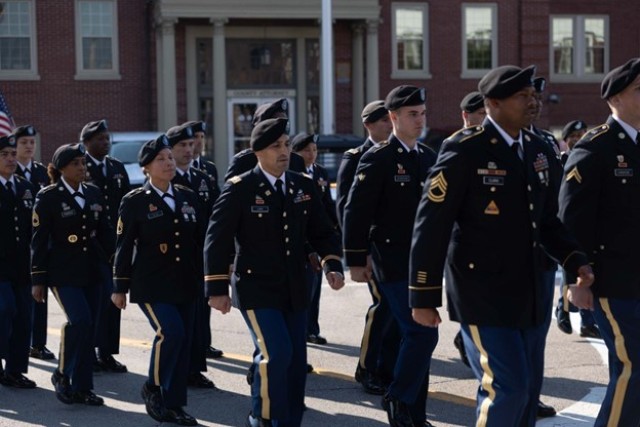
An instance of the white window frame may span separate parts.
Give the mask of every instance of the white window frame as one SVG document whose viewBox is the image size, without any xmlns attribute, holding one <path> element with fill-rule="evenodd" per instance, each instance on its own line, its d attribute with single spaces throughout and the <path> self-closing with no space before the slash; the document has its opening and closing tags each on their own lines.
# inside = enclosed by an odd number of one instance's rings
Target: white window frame
<svg viewBox="0 0 640 427">
<path fill-rule="evenodd" d="M 76 74 L 74 78 L 77 80 L 121 80 L 119 69 L 118 12 L 118 4 L 117 0 L 75 0 L 75 35 L 76 57 Z M 113 4 L 113 25 L 111 41 L 112 55 L 112 68 L 109 70 L 102 70 L 84 69 L 82 35 L 81 24 L 80 3 L 87 2 L 108 2 Z"/>
<path fill-rule="evenodd" d="M 497 3 L 462 3 L 461 12 L 461 27 L 462 67 L 461 78 L 475 79 L 483 77 L 486 73 L 498 65 L 498 7 Z M 467 8 L 486 8 L 491 9 L 492 28 L 491 39 L 491 67 L 487 69 L 471 69 L 467 68 L 468 53 L 467 48 L 466 29 L 467 25 L 466 20 L 466 12 Z"/>
<path fill-rule="evenodd" d="M 39 80 L 37 57 L 37 40 L 35 0 L 8 0 L 2 3 L 28 3 L 29 7 L 30 43 L 30 62 L 31 68 L 27 70 L 4 70 L 0 69 L 0 80 Z"/>
<path fill-rule="evenodd" d="M 396 2 L 391 4 L 391 54 L 392 68 L 391 79 L 431 79 L 430 71 L 429 50 L 429 14 L 428 3 L 400 3 Z M 396 18 L 396 11 L 400 9 L 405 9 L 420 10 L 423 14 L 423 44 L 422 48 L 423 62 L 423 67 L 419 70 L 402 70 L 398 68 L 397 57 Z"/>
<path fill-rule="evenodd" d="M 549 16 L 549 64 L 550 80 L 554 82 L 569 83 L 600 83 L 610 68 L 610 28 L 608 15 L 569 15 L 559 14 Z M 570 19 L 573 21 L 573 60 L 574 70 L 572 74 L 561 74 L 555 73 L 553 35 L 553 22 L 555 18 Z M 604 23 L 604 36 L 605 40 L 604 47 L 604 68 L 603 73 L 593 74 L 585 74 L 585 58 L 586 60 L 584 29 L 585 19 L 603 19 Z"/>
</svg>

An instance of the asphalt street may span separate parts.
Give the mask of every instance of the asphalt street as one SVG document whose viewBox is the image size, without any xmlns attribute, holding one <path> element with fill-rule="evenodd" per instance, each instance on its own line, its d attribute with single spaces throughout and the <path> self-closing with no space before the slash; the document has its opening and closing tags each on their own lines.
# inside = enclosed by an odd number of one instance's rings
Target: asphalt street
<svg viewBox="0 0 640 427">
<path fill-rule="evenodd" d="M 57 362 L 31 359 L 28 376 L 38 383 L 36 390 L 17 390 L 0 386 L 0 426 L 143 426 L 155 426 L 159 424 L 146 415 L 139 392 L 147 373 L 153 331 L 137 306 L 129 305 L 122 316 L 121 354 L 116 358 L 129 367 L 129 374 L 96 373 L 94 391 L 105 399 L 105 406 L 96 408 L 79 405 L 64 405 L 55 398 L 50 379 Z M 380 407 L 380 397 L 366 394 L 353 379 L 364 322 L 364 314 L 371 300 L 365 285 L 348 282 L 344 289 L 336 292 L 323 285 L 320 321 L 322 335 L 330 342 L 324 346 L 309 345 L 309 361 L 316 370 L 308 376 L 306 399 L 307 410 L 303 422 L 303 426 L 376 427 L 387 426 L 386 415 Z M 560 411 L 559 416 L 537 422 L 540 427 L 579 427 L 592 425 L 607 381 L 608 373 L 602 345 L 596 341 L 580 338 L 576 332 L 570 336 L 559 332 L 553 320 L 547 343 L 545 378 L 542 400 Z M 210 321 L 215 345 L 226 353 L 222 359 L 209 360 L 207 376 L 215 382 L 217 388 L 213 390 L 190 389 L 187 410 L 205 426 L 243 426 L 249 410 L 249 389 L 244 379 L 253 347 L 243 320 L 236 309 L 226 315 L 215 313 Z M 431 367 L 431 379 L 427 418 L 437 427 L 474 425 L 476 381 L 470 370 L 460 362 L 452 341 L 459 325 L 445 319 L 440 328 L 440 338 Z M 65 320 L 55 300 L 50 298 L 49 338 L 48 347 L 57 353 L 61 325 Z M 574 329 L 580 325 L 574 317 Z M 442 308 L 443 320 L 447 317 Z"/>
</svg>

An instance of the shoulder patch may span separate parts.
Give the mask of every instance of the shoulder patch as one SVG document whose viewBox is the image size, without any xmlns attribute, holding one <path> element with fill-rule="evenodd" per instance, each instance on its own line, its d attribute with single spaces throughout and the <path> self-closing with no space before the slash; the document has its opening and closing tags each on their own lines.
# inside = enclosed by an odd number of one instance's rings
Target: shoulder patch
<svg viewBox="0 0 640 427">
<path fill-rule="evenodd" d="M 382 149 L 390 146 L 388 140 L 386 140 L 379 143 L 378 142 L 378 146 L 374 147 L 372 151 L 375 152 L 382 150 Z"/>
<path fill-rule="evenodd" d="M 180 184 L 174 184 L 174 188 L 179 189 L 177 190 L 183 191 L 189 193 L 194 193 L 194 191 L 190 188 L 187 187 Z"/>
<path fill-rule="evenodd" d="M 608 124 L 603 124 L 601 125 L 596 127 L 592 129 L 586 134 L 586 138 L 593 140 L 605 133 L 610 129 Z"/>
<path fill-rule="evenodd" d="M 481 126 L 473 126 L 465 128 L 459 130 L 446 139 L 453 142 L 460 143 L 472 138 L 483 133 L 485 128 Z"/>
<path fill-rule="evenodd" d="M 43 193 L 49 192 L 53 190 L 57 187 L 57 184 L 51 184 L 41 189 L 40 192 Z"/>
<path fill-rule="evenodd" d="M 228 182 L 231 182 L 232 184 L 236 184 L 240 182 L 243 179 L 239 176 L 237 175 L 228 179 Z"/>
<path fill-rule="evenodd" d="M 359 153 L 359 149 L 357 148 L 353 148 L 346 151 L 346 153 L 348 153 L 352 155 L 355 155 Z"/>
</svg>

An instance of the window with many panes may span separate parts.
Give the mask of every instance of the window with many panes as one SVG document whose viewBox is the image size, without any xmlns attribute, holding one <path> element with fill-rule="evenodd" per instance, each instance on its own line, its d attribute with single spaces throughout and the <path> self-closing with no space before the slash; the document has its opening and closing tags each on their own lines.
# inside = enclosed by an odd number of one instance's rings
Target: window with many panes
<svg viewBox="0 0 640 427">
<path fill-rule="evenodd" d="M 600 81 L 609 70 L 608 17 L 604 16 L 555 16 L 551 17 L 551 78 L 555 81 L 577 82 L 594 81 Z"/>
<path fill-rule="evenodd" d="M 106 0 L 102 1 L 92 0 L 76 0 L 76 50 L 77 72 L 76 78 L 85 79 L 106 79 L 119 78 L 117 20 L 117 5 L 115 0 Z"/>
<path fill-rule="evenodd" d="M 35 11 L 35 2 L 31 0 L 23 0 L 21 1 L 4 1 L 0 3 L 0 78 L 11 79 L 28 79 L 37 78 L 36 56 Z"/>
<path fill-rule="evenodd" d="M 462 4 L 462 29 L 463 77 L 477 78 L 482 76 L 497 65 L 497 4 L 487 3 L 478 4 Z"/>
<path fill-rule="evenodd" d="M 392 55 L 393 69 L 392 78 L 429 78 L 428 43 L 428 5 L 424 3 L 393 3 L 392 8 Z"/>
</svg>

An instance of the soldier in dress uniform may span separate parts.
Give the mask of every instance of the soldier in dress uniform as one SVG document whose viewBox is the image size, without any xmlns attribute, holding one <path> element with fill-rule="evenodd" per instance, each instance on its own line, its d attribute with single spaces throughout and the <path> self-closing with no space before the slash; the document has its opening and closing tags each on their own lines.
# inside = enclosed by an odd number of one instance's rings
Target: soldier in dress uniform
<svg viewBox="0 0 640 427">
<path fill-rule="evenodd" d="M 15 174 L 17 166 L 16 153 L 16 139 L 14 135 L 0 136 L 0 222 L 3 228 L 3 236 L 0 240 L 0 385 L 17 388 L 35 388 L 37 384 L 22 374 L 27 373 L 31 332 L 32 300 L 30 294 L 30 251 L 29 244 L 31 237 L 31 212 L 36 191 L 34 186 L 27 180 Z M 1 360 L 6 361 L 3 368 Z"/>
<path fill-rule="evenodd" d="M 344 252 L 353 280 L 357 282 L 368 282 L 373 279 L 388 302 L 391 312 L 399 326 L 402 338 L 392 381 L 382 401 L 383 407 L 387 413 L 390 425 L 395 427 L 420 426 L 430 426 L 425 413 L 431 356 L 438 340 L 438 329 L 420 326 L 412 320 L 408 303 L 408 261 L 413 223 L 423 186 L 431 166 L 435 163 L 436 155 L 431 149 L 417 142 L 426 122 L 425 88 L 402 85 L 391 90 L 384 101 L 393 125 L 393 132 L 388 141 L 366 152 L 360 160 L 345 208 L 343 228 Z"/>
<path fill-rule="evenodd" d="M 106 216 L 115 232 L 117 222 L 117 214 L 122 197 L 131 190 L 128 175 L 123 164 L 118 160 L 108 156 L 111 145 L 109 132 L 106 119 L 87 123 L 80 132 L 80 139 L 85 146 L 87 152 L 86 157 L 87 172 L 85 181 L 93 184 L 100 189 L 103 196 Z M 121 312 L 112 304 L 110 299 L 113 289 L 112 266 L 106 263 L 101 266 L 102 278 L 102 292 L 100 298 L 100 307 L 96 327 L 96 361 L 94 365 L 94 371 L 121 373 L 127 372 L 127 367 L 112 356 L 119 353 Z"/>
<path fill-rule="evenodd" d="M 400 339 L 397 325 L 390 311 L 388 303 L 379 290 L 375 280 L 369 280 L 367 284 L 373 302 L 367 311 L 365 319 L 365 326 L 361 343 L 359 360 L 354 377 L 368 394 L 382 395 L 392 378 Z M 363 144 L 344 153 L 337 174 L 336 198 L 337 218 L 342 227 L 344 209 L 360 158 L 366 151 L 388 139 L 393 129 L 391 120 L 382 100 L 376 100 L 366 105 L 361 114 L 363 124 L 369 135 Z"/>
<path fill-rule="evenodd" d="M 446 267 L 448 308 L 450 319 L 461 323 L 464 346 L 474 374 L 481 384 L 477 392 L 477 426 L 534 426 L 536 418 L 540 379 L 538 366 L 531 357 L 540 344 L 541 332 L 549 309 L 544 304 L 542 247 L 568 271 L 580 276 L 580 284 L 587 287 L 593 278 L 586 256 L 557 218 L 557 198 L 549 162 L 554 161 L 546 143 L 527 130 L 536 113 L 533 79 L 535 67 L 521 68 L 509 65 L 493 69 L 481 79 L 478 88 L 484 97 L 487 116 L 482 126 L 465 128 L 452 135 L 444 145 L 426 183 L 416 218 L 410 260 L 410 303 L 415 321 L 424 326 L 437 326 L 441 321 L 437 308 L 442 305 L 443 267 Z"/>
<path fill-rule="evenodd" d="M 257 158 L 250 147 L 235 154 L 228 168 L 224 178 L 225 182 L 231 178 L 253 169 L 257 163 Z M 288 102 L 284 97 L 271 103 L 266 103 L 259 106 L 256 110 L 253 117 L 252 124 L 254 127 L 260 122 L 267 119 L 278 118 L 288 118 Z M 289 170 L 297 172 L 304 172 L 304 162 L 298 155 L 290 157 Z"/>
<path fill-rule="evenodd" d="M 119 212 L 117 231 L 117 246 L 114 265 L 114 293 L 111 299 L 117 307 L 123 310 L 126 306 L 126 293 L 130 292 L 130 302 L 138 304 L 156 334 L 150 356 L 149 374 L 141 393 L 148 414 L 157 421 L 189 426 L 198 425 L 197 420 L 182 409 L 187 404 L 187 378 L 194 325 L 195 302 L 202 292 L 201 237 L 206 226 L 206 219 L 199 208 L 196 194 L 188 188 L 171 182 L 176 172 L 176 166 L 167 137 L 162 135 L 156 139 L 145 143 L 139 152 L 139 163 L 150 179 L 140 188 L 133 190 L 123 198 Z M 136 251 L 135 263 L 131 262 Z"/>
<path fill-rule="evenodd" d="M 35 188 L 34 196 L 41 189 L 50 184 L 46 166 L 41 163 L 34 160 L 37 130 L 31 125 L 18 126 L 13 130 L 12 134 L 16 139 L 17 158 L 18 166 L 15 173 L 31 182 Z M 55 355 L 46 347 L 47 331 L 48 295 L 45 294 L 44 302 L 40 304 L 33 301 L 32 332 L 31 340 L 30 357 L 46 360 L 54 359 Z"/>
<path fill-rule="evenodd" d="M 86 176 L 86 151 L 83 143 L 63 145 L 55 151 L 48 172 L 53 183 L 40 191 L 36 198 L 32 217 L 33 234 L 31 244 L 31 260 L 32 294 L 37 302 L 41 302 L 49 286 L 68 320 L 62 327 L 58 367 L 51 376 L 57 399 L 66 404 L 79 403 L 94 406 L 104 405 L 103 399 L 93 394 L 93 372 L 95 324 L 98 312 L 102 265 L 109 262 L 114 253 L 114 231 L 108 221 L 102 195 L 94 185 L 84 183 Z"/>
<path fill-rule="evenodd" d="M 330 192 L 328 172 L 323 166 L 316 163 L 317 155 L 317 148 L 318 134 L 299 133 L 291 140 L 292 153 L 296 153 L 303 158 L 305 165 L 305 172 L 317 185 L 318 192 L 321 196 L 323 206 L 335 229 L 339 230 L 336 212 L 335 202 L 332 197 Z M 306 267 L 307 281 L 310 292 L 310 303 L 308 315 L 307 334 L 307 342 L 318 345 L 323 345 L 327 344 L 327 340 L 320 334 L 319 317 L 319 308 L 321 292 L 322 270 L 318 262 L 312 264 L 308 262 Z M 314 249 L 309 249 L 314 251 L 308 255 L 317 259 L 318 256 Z"/>
<path fill-rule="evenodd" d="M 593 313 L 609 353 L 610 381 L 594 425 L 598 427 L 607 426 L 640 426 L 640 406 L 637 399 L 640 394 L 640 265 L 637 258 L 637 243 L 640 238 L 640 145 L 640 58 L 634 58 L 607 73 L 601 84 L 601 95 L 612 112 L 606 123 L 591 129 L 573 148 L 565 166 L 565 173 L 560 193 L 560 219 L 579 239 L 594 266 L 596 280 L 590 288 L 571 286 L 569 290 L 569 300 L 579 307 L 593 309 Z M 576 278 L 570 274 L 566 283 L 573 284 Z"/>
<path fill-rule="evenodd" d="M 305 248 L 306 241 L 320 254 L 328 283 L 335 290 L 344 285 L 339 241 L 322 205 L 320 197 L 313 182 L 307 177 L 287 171 L 290 154 L 287 119 L 279 118 L 262 121 L 252 131 L 251 146 L 258 159 L 258 164 L 254 169 L 228 181 L 214 207 L 205 242 L 205 284 L 210 306 L 224 313 L 230 312 L 232 301 L 229 295 L 229 285 L 233 285 L 233 305 L 240 310 L 247 324 L 254 342 L 260 350 L 255 360 L 259 364 L 251 389 L 252 408 L 245 425 L 249 427 L 264 426 L 300 426 L 303 414 L 306 373 L 306 311 L 309 301 L 304 272 L 307 255 Z M 229 268 L 229 254 L 234 252 L 234 241 L 237 255 L 231 278 Z"/>
<path fill-rule="evenodd" d="M 197 208 L 199 214 L 206 218 L 210 216 L 214 201 L 213 197 L 214 191 L 210 179 L 206 173 L 191 166 L 193 158 L 194 132 L 190 123 L 170 128 L 166 133 L 176 165 L 176 174 L 172 180 L 172 184 L 178 184 L 190 189 L 196 193 L 198 201 Z M 197 296 L 191 354 L 188 382 L 189 386 L 200 388 L 214 388 L 214 383 L 200 372 L 207 372 L 206 354 L 209 347 L 210 327 L 210 310 L 203 292 L 199 292 Z M 196 261 L 201 273 L 203 272 L 203 264 L 200 250 L 197 256 Z M 204 242 L 205 229 L 203 229 L 198 242 L 202 250 Z"/>
<path fill-rule="evenodd" d="M 206 123 L 193 121 L 186 124 L 190 124 L 194 133 L 194 157 L 191 166 L 206 173 L 209 177 L 211 181 L 212 194 L 210 195 L 211 207 L 220 194 L 220 188 L 218 182 L 217 166 L 211 161 L 201 156 L 203 149 L 206 136 Z M 212 340 L 210 324 L 210 316 L 211 310 L 206 301 L 204 301 L 206 323 L 207 327 L 204 330 L 204 339 L 203 343 L 205 347 L 205 357 L 215 359 L 223 357 L 223 351 L 212 346 Z"/>
</svg>

